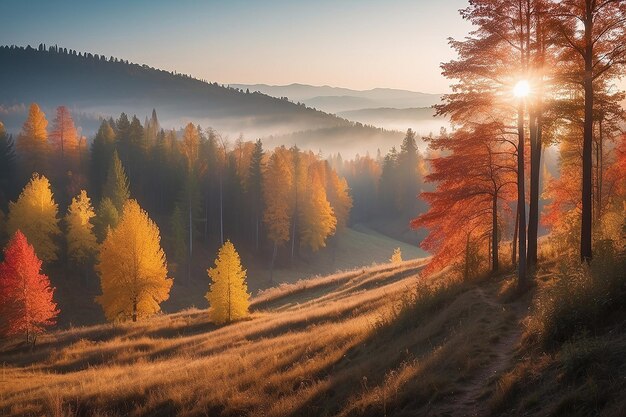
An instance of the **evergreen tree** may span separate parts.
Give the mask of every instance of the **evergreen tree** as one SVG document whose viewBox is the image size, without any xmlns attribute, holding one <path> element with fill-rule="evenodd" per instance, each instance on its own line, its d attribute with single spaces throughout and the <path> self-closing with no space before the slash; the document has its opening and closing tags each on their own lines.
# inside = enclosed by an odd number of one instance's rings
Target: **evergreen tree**
<svg viewBox="0 0 626 417">
<path fill-rule="evenodd" d="M 264 160 L 263 162 L 264 155 L 263 146 L 261 141 L 259 138 L 255 144 L 251 157 L 250 166 L 248 177 L 248 183 L 247 192 L 249 195 L 252 208 L 253 222 L 255 242 L 255 247 L 258 252 L 259 248 L 259 240 L 262 215 L 263 180 Z"/>
<path fill-rule="evenodd" d="M 113 158 L 113 154 L 115 150 L 115 132 L 109 121 L 103 120 L 95 137 L 91 146 L 90 169 L 90 177 L 92 194 L 97 201 L 102 197 L 102 190 Z"/>
<path fill-rule="evenodd" d="M 109 167 L 107 178 L 103 188 L 103 198 L 109 198 L 113 203 L 119 213 L 121 213 L 125 202 L 130 198 L 129 183 L 124 168 L 121 161 L 118 156 L 116 151 L 114 151 L 111 165 Z"/>
<path fill-rule="evenodd" d="M 102 242 L 106 237 L 109 229 L 112 229 L 116 227 L 119 221 L 119 213 L 115 205 L 111 199 L 105 196 L 101 201 L 97 209 L 96 216 L 94 220 L 94 231 L 98 242 Z"/>
<path fill-rule="evenodd" d="M 2 122 L 0 122 L 0 209 L 4 209 L 13 196 L 16 182 L 15 177 L 17 168 L 16 161 L 15 147 L 11 136 L 8 135 Z"/>
<path fill-rule="evenodd" d="M 205 297 L 208 301 L 210 305 L 209 315 L 212 321 L 217 324 L 221 324 L 246 317 L 248 314 L 250 293 L 249 295 L 246 280 L 246 270 L 242 269 L 240 258 L 233 244 L 228 239 L 219 250 L 217 259 L 215 261 L 215 267 L 208 269 L 208 275 L 212 282 Z"/>
</svg>

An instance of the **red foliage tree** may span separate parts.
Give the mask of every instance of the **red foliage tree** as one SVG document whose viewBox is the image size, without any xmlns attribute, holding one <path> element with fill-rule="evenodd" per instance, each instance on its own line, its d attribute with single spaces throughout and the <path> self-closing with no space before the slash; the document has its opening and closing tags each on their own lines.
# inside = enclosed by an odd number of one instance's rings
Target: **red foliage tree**
<svg viewBox="0 0 626 417">
<path fill-rule="evenodd" d="M 42 261 L 36 256 L 33 246 L 28 243 L 26 238 L 22 232 L 17 230 L 4 250 L 5 261 L 0 264 L 0 335 L 9 336 L 20 334 L 25 334 L 27 343 L 30 339 L 34 342 L 36 335 L 43 332 L 44 328 L 55 324 L 59 311 L 53 297 L 54 288 L 51 288 L 48 277 L 40 272 Z"/>
<path fill-rule="evenodd" d="M 501 133 L 499 124 L 494 123 L 490 125 L 480 125 L 472 129 L 461 129 L 450 135 L 444 135 L 430 140 L 430 150 L 442 151 L 443 155 L 429 160 L 433 171 L 426 178 L 427 182 L 437 182 L 437 189 L 433 192 L 425 192 L 420 195 L 431 205 L 429 211 L 410 222 L 414 229 L 423 227 L 429 229 L 429 233 L 420 246 L 434 254 L 426 272 L 438 270 L 451 263 L 464 262 L 465 277 L 470 276 L 470 270 L 477 266 L 470 267 L 470 252 L 482 242 L 491 243 L 481 252 L 489 254 L 492 260 L 491 269 L 495 271 L 499 268 L 499 244 L 502 226 L 501 212 L 508 210 L 508 206 L 500 203 L 515 200 L 516 170 L 513 154 L 514 148 Z"/>
</svg>

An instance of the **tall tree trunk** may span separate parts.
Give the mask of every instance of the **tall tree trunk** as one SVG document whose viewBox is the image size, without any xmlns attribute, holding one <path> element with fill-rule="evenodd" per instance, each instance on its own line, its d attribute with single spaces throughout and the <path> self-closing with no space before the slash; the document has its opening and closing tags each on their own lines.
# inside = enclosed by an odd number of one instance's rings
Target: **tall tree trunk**
<svg viewBox="0 0 626 417">
<path fill-rule="evenodd" d="M 276 242 L 274 242 L 273 254 L 272 255 L 270 269 L 270 284 L 273 284 L 273 275 L 275 262 L 277 255 L 277 249 L 278 247 Z"/>
<path fill-rule="evenodd" d="M 223 182 L 222 173 L 220 173 L 219 183 L 220 191 L 220 244 L 222 245 L 224 244 L 223 219 Z"/>
<path fill-rule="evenodd" d="M 519 242 L 518 248 L 519 252 L 518 275 L 518 288 L 522 289 L 526 287 L 527 283 L 526 268 L 526 226 L 525 203 L 525 176 L 524 172 L 525 164 L 524 157 L 525 149 L 524 126 L 524 100 L 520 99 L 518 110 L 518 145 L 517 172 L 519 224 L 519 230 L 518 234 Z"/>
<path fill-rule="evenodd" d="M 541 168 L 541 121 L 534 109 L 530 114 L 530 159 L 530 197 L 528 227 L 528 248 L 527 259 L 528 269 L 532 271 L 535 267 L 537 262 L 538 242 L 539 204 L 540 166 Z"/>
<path fill-rule="evenodd" d="M 588 11 L 586 15 L 585 24 L 585 59 L 584 92 L 585 97 L 584 108 L 584 128 L 583 143 L 582 166 L 582 211 L 580 253 L 582 262 L 590 262 L 592 258 L 592 153 L 593 131 L 593 102 L 594 98 L 593 81 L 593 45 L 592 41 L 593 19 L 592 14 Z"/>
<path fill-rule="evenodd" d="M 464 276 L 464 280 L 468 280 L 469 276 L 469 260 L 470 242 L 470 238 L 471 234 L 469 232 L 467 235 L 465 251 L 465 257 Z"/>
<path fill-rule="evenodd" d="M 512 250 L 511 263 L 514 268 L 517 264 L 517 242 L 518 238 L 519 222 L 519 205 L 517 205 L 516 208 L 515 223 L 513 239 L 512 244 Z"/>
<path fill-rule="evenodd" d="M 602 194 L 603 172 L 603 129 L 602 118 L 598 121 L 599 129 L 599 137 L 596 146 L 596 180 L 595 203 L 595 220 L 599 221 L 602 215 Z"/>
<path fill-rule="evenodd" d="M 492 205 L 492 226 L 491 241 L 492 263 L 492 272 L 497 272 L 499 268 L 499 257 L 498 250 L 499 252 L 498 243 L 498 216 L 497 211 L 498 207 L 497 204 L 498 198 L 498 194 L 494 193 Z"/>
</svg>

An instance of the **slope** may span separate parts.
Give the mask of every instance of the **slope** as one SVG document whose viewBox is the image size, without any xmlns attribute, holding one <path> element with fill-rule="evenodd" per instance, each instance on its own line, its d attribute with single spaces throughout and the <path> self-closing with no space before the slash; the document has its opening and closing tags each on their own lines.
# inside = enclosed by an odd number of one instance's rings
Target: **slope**
<svg viewBox="0 0 626 417">
<path fill-rule="evenodd" d="M 0 345 L 0 360 L 5 364 L 0 382 L 0 412 L 4 415 L 190 415 L 341 416 L 484 415 L 503 412 L 503 392 L 508 392 L 507 378 L 520 365 L 533 366 L 537 358 L 526 354 L 519 341 L 533 292 L 518 300 L 506 296 L 514 281 L 511 275 L 463 283 L 450 278 L 450 271 L 425 279 L 418 274 L 425 261 L 412 261 L 397 265 L 384 265 L 286 285 L 265 291 L 254 298 L 250 319 L 219 328 L 208 322 L 206 311 L 190 310 L 133 324 L 103 325 L 59 331 L 41 338 L 35 351 L 27 351 L 13 341 Z M 533 399 L 543 401 L 543 408 L 521 407 L 506 413 L 515 415 L 585 415 L 578 412 L 559 413 L 558 405 L 568 393 L 582 383 L 556 376 L 559 360 L 544 356 L 540 365 L 549 375 L 543 384 L 552 387 L 549 397 Z M 601 410 L 607 415 L 622 401 L 623 384 L 616 384 Z"/>
</svg>

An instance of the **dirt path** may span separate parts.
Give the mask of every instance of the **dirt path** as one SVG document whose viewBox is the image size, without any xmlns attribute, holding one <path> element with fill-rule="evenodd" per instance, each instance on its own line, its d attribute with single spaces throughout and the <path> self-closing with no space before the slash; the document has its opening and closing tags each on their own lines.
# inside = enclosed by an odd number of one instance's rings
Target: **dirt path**
<svg viewBox="0 0 626 417">
<path fill-rule="evenodd" d="M 510 367 L 518 344 L 522 334 L 520 322 L 526 313 L 527 309 L 525 305 L 519 302 L 509 303 L 500 303 L 494 294 L 487 294 L 482 287 L 477 287 L 476 291 L 484 302 L 491 306 L 514 314 L 513 325 L 500 334 L 498 341 L 490 346 L 490 353 L 495 355 L 486 367 L 477 370 L 473 377 L 464 384 L 463 389 L 446 400 L 448 404 L 442 409 L 437 412 L 437 416 L 462 417 L 472 417 L 485 416 L 489 414 L 487 401 L 490 396 L 485 393 L 494 391 L 495 385 L 488 389 L 489 384 L 495 384 L 495 377 L 499 376 Z"/>
</svg>

